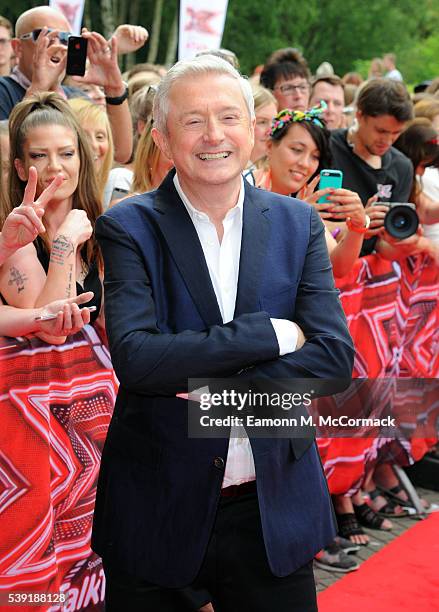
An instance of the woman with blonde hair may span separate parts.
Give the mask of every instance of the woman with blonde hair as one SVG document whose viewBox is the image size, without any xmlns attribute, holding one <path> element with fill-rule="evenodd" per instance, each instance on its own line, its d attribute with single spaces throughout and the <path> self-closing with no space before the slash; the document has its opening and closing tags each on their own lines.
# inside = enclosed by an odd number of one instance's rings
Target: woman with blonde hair
<svg viewBox="0 0 439 612">
<path fill-rule="evenodd" d="M 134 161 L 134 171 L 131 191 L 134 193 L 141 193 L 155 189 L 159 186 L 173 165 L 171 161 L 165 157 L 155 143 L 151 135 L 151 131 L 153 126 L 153 122 L 151 118 L 145 126 L 144 130 L 139 140 Z"/>
<path fill-rule="evenodd" d="M 151 133 L 153 126 L 153 119 L 151 115 L 146 122 L 137 144 L 133 165 L 133 173 L 130 179 L 124 178 L 129 184 L 126 188 L 113 191 L 116 196 L 112 198 L 111 205 L 113 205 L 130 194 L 143 193 L 157 188 L 163 180 L 173 165 L 171 161 L 164 156 L 153 140 Z M 115 173 L 118 169 L 114 169 L 111 174 Z M 130 172 L 126 169 L 122 169 L 127 173 Z"/>
<path fill-rule="evenodd" d="M 269 139 L 269 134 L 272 120 L 277 113 L 277 103 L 275 98 L 271 91 L 261 86 L 253 87 L 253 96 L 254 100 L 256 121 L 255 126 L 255 141 L 250 158 L 252 163 L 256 163 L 257 161 L 265 158 L 267 153 L 267 143 Z"/>
<path fill-rule="evenodd" d="M 98 187 L 101 199 L 103 202 L 105 190 L 114 159 L 114 148 L 112 132 L 107 113 L 104 108 L 91 102 L 83 98 L 70 99 L 68 103 L 72 109 L 79 123 L 86 134 L 93 153 L 93 159 L 95 168 Z"/>
<path fill-rule="evenodd" d="M 95 222 L 102 210 L 95 174 L 92 153 L 85 134 L 67 103 L 58 94 L 51 92 L 31 96 L 16 105 L 9 118 L 11 168 L 9 177 L 8 210 L 3 211 L 3 217 L 24 201 L 30 205 L 39 202 L 44 209 L 43 224 L 45 229 L 33 242 L 19 249 L 6 260 L 0 271 L 0 292 L 7 304 L 22 308 L 35 308 L 63 298 L 70 298 L 87 291 L 94 291 L 93 303 L 97 310 L 92 319 L 96 319 L 101 307 L 102 288 L 99 274 L 102 268 L 102 261 L 98 244 L 92 235 Z"/>
</svg>

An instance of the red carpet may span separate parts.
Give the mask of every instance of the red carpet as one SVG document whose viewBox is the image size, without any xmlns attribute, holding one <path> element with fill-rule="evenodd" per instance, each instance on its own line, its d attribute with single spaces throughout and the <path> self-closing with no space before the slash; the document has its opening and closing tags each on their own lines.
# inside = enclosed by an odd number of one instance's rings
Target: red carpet
<svg viewBox="0 0 439 612">
<path fill-rule="evenodd" d="M 439 512 L 435 512 L 423 521 L 416 524 L 361 565 L 359 570 L 345 576 L 318 596 L 319 612 L 439 612 Z"/>
</svg>

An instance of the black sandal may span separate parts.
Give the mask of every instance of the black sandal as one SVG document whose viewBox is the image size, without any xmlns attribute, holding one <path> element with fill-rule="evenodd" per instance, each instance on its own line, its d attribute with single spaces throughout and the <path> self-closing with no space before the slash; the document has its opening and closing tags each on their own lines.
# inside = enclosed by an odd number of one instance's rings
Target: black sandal
<svg viewBox="0 0 439 612">
<path fill-rule="evenodd" d="M 350 536 L 362 535 L 366 535 L 359 523 L 354 513 L 345 513 L 343 514 L 336 514 L 337 521 L 338 525 L 338 532 L 340 536 L 346 539 L 350 540 Z M 364 543 L 361 543 L 361 545 L 368 545 L 369 541 Z"/>
<path fill-rule="evenodd" d="M 357 518 L 360 524 L 368 528 L 386 531 L 390 531 L 393 527 L 387 528 L 383 528 L 383 524 L 386 519 L 373 510 L 367 503 L 364 503 L 360 505 L 354 505 L 354 511 Z"/>
<path fill-rule="evenodd" d="M 373 501 L 380 496 L 386 500 L 386 504 L 376 511 L 372 509 L 372 511 L 376 512 L 379 516 L 387 518 L 403 518 L 408 516 L 408 512 L 403 509 L 400 503 L 388 498 L 381 489 L 375 488 L 374 490 L 367 492 L 372 502 Z M 396 512 L 396 508 L 399 506 L 403 511 L 401 512 Z"/>
<path fill-rule="evenodd" d="M 402 507 L 403 509 L 408 508 L 413 508 L 413 504 L 410 499 L 404 500 L 398 495 L 402 492 L 407 493 L 406 489 L 400 484 L 388 489 L 380 486 L 377 487 L 383 496 L 389 498 L 394 504 Z M 428 509 L 430 505 L 426 500 L 420 500 L 425 509 Z"/>
</svg>

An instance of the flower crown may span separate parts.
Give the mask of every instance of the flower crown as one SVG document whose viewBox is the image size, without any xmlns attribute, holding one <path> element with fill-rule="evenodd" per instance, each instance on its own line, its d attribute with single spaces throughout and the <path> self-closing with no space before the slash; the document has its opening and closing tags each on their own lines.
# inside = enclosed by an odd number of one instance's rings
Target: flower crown
<svg viewBox="0 0 439 612">
<path fill-rule="evenodd" d="M 269 132 L 270 138 L 274 136 L 288 124 L 294 122 L 301 122 L 306 121 L 310 122 L 324 129 L 324 124 L 321 120 L 320 117 L 327 108 L 327 104 L 322 100 L 320 103 L 309 110 L 304 112 L 297 110 L 285 109 L 281 111 L 273 118 L 270 133 Z"/>
</svg>

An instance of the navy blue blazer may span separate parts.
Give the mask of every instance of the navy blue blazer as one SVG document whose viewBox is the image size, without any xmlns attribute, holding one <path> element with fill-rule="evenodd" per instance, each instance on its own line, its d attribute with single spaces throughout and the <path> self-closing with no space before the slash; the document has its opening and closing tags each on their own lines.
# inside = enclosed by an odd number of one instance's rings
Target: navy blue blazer
<svg viewBox="0 0 439 612">
<path fill-rule="evenodd" d="M 245 185 L 242 240 L 237 298 L 234 320 L 223 324 L 197 232 L 175 189 L 172 171 L 156 191 L 127 199 L 98 218 L 95 232 L 102 249 L 105 266 L 105 313 L 111 356 L 121 386 L 103 452 L 97 494 L 92 541 L 93 549 L 114 567 L 162 586 L 181 587 L 190 584 L 197 575 L 205 553 L 217 510 L 229 439 L 189 439 L 187 432 L 187 403 L 174 395 L 186 389 L 188 378 L 235 376 L 265 378 L 349 378 L 352 370 L 353 347 L 333 279 L 321 220 L 311 205 Z M 276 576 L 286 576 L 307 562 L 335 536 L 332 508 L 316 447 L 313 439 L 251 439 L 256 471 L 257 489 L 265 544 L 270 567 Z M 298 322 L 308 340 L 302 349 L 280 358 L 277 340 L 269 317 L 285 318 Z"/>
</svg>

